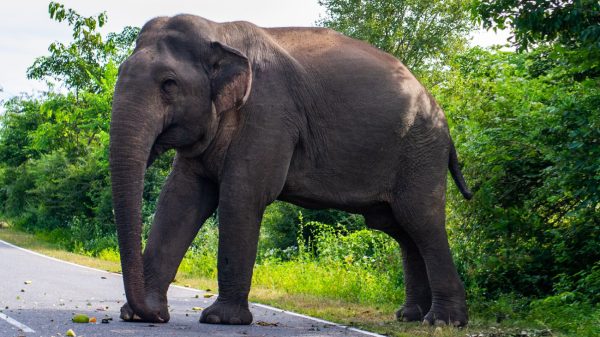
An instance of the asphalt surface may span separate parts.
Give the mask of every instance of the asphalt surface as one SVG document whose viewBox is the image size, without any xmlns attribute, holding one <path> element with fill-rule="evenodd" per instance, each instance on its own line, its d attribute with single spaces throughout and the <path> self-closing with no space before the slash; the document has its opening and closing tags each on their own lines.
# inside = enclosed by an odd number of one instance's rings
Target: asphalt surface
<svg viewBox="0 0 600 337">
<path fill-rule="evenodd" d="M 0 337 L 33 336 L 66 336 L 66 332 L 71 329 L 79 336 L 87 337 L 98 336 L 114 337 L 119 336 L 296 336 L 308 337 L 329 336 L 381 336 L 376 334 L 352 328 L 340 326 L 333 323 L 257 304 L 251 304 L 251 310 L 254 316 L 254 324 L 247 326 L 210 325 L 198 323 L 200 312 L 193 307 L 207 308 L 217 297 L 204 298 L 205 292 L 193 289 L 175 286 L 171 286 L 168 293 L 171 318 L 170 322 L 165 324 L 132 323 L 119 320 L 119 311 L 125 299 L 122 280 L 120 275 L 65 262 L 17 247 L 0 240 Z M 78 324 L 71 321 L 72 316 L 79 313 L 98 318 L 96 324 Z M 101 323 L 102 318 L 113 318 L 107 323 Z"/>
</svg>

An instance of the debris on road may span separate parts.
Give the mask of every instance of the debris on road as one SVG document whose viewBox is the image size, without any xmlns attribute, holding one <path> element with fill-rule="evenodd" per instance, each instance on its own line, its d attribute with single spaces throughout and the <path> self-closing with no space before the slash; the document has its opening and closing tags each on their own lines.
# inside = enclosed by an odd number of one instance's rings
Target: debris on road
<svg viewBox="0 0 600 337">
<path fill-rule="evenodd" d="M 76 337 L 76 336 L 75 332 L 71 329 L 70 329 L 66 332 L 65 336 L 70 337 Z"/>
<path fill-rule="evenodd" d="M 29 280 L 25 280 L 27 281 L 24 281 L 24 284 L 28 285 L 32 283 L 33 282 Z"/>
<path fill-rule="evenodd" d="M 77 314 L 72 317 L 72 322 L 75 323 L 89 323 L 90 321 L 90 317 L 84 314 Z"/>
<path fill-rule="evenodd" d="M 258 321 L 254 324 L 261 326 L 273 326 L 275 327 L 279 325 L 279 323 L 271 323 L 263 321 Z"/>
<path fill-rule="evenodd" d="M 214 294 L 206 293 L 208 294 L 204 294 L 203 297 L 206 298 L 210 298 L 214 296 Z"/>
<path fill-rule="evenodd" d="M 200 311 L 204 309 L 201 307 L 192 307 L 192 310 L 196 311 Z"/>
</svg>

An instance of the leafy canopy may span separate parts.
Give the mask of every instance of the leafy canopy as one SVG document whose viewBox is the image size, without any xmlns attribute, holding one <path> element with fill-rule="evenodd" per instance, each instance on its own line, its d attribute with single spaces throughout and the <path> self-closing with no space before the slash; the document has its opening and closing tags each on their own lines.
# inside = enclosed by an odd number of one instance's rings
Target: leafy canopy
<svg viewBox="0 0 600 337">
<path fill-rule="evenodd" d="M 600 1 L 594 0 L 475 0 L 473 4 L 474 13 L 479 17 L 485 28 L 511 28 L 514 34 L 514 42 L 522 51 L 528 48 L 533 44 L 547 42 L 557 42 L 569 46 L 589 46 L 600 47 Z"/>
<path fill-rule="evenodd" d="M 50 55 L 37 58 L 27 71 L 28 79 L 52 79 L 64 85 L 70 89 L 75 89 L 76 95 L 80 89 L 97 92 L 102 89 L 99 82 L 109 63 L 118 64 L 128 55 L 130 47 L 137 36 L 140 28 L 126 27 L 120 34 L 109 33 L 105 42 L 98 29 L 105 25 L 107 18 L 105 11 L 95 16 L 84 17 L 72 9 L 67 9 L 62 4 L 55 2 L 49 2 L 49 13 L 51 18 L 58 22 L 66 21 L 72 28 L 73 41 L 67 45 L 60 42 L 53 42 L 48 48 Z"/>
<path fill-rule="evenodd" d="M 457 262 L 466 281 L 484 291 L 487 296 L 496 296 L 500 293 L 516 292 L 528 296 L 543 296 L 564 286 L 564 280 L 576 280 L 586 274 L 600 258 L 600 146 L 600 82 L 597 77 L 578 81 L 559 64 L 547 59 L 548 47 L 527 53 L 488 51 L 474 48 L 454 59 L 445 83 L 432 90 L 450 119 L 452 132 L 469 182 L 476 192 L 475 198 L 468 203 L 451 187 L 449 217 L 450 239 L 458 257 Z"/>
<path fill-rule="evenodd" d="M 318 24 L 328 27 L 352 37 L 366 41 L 396 56 L 413 71 L 425 70 L 431 64 L 444 59 L 465 47 L 468 33 L 473 29 L 468 8 L 468 1 L 460 0 L 319 0 L 319 4 L 326 8 L 326 17 L 321 19 Z"/>
</svg>

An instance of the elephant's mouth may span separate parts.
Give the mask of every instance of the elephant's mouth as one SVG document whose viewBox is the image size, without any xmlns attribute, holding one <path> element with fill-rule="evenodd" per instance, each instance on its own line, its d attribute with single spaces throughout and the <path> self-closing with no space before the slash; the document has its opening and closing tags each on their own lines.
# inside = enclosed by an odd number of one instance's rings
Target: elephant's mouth
<svg viewBox="0 0 600 337">
<path fill-rule="evenodd" d="M 209 144 L 207 137 L 204 134 L 199 140 L 195 142 L 188 145 L 179 146 L 175 146 L 165 143 L 164 138 L 159 136 L 151 148 L 146 167 L 150 167 L 153 163 L 160 155 L 169 150 L 175 148 L 177 152 L 186 157 L 192 157 L 197 156 L 201 154 L 205 151 Z"/>
<path fill-rule="evenodd" d="M 154 161 L 163 153 L 171 149 L 176 149 L 178 153 L 185 157 L 196 157 L 202 155 L 209 147 L 216 137 L 217 131 L 217 123 L 211 123 L 209 127 L 200 135 L 196 137 L 186 137 L 185 130 L 172 126 L 169 127 L 158 135 L 151 148 L 146 167 L 151 166 Z M 190 132 L 186 134 L 192 134 Z"/>
<path fill-rule="evenodd" d="M 177 131 L 172 125 L 163 130 L 156 138 L 151 148 L 147 163 L 147 168 L 151 166 L 154 161 L 162 154 L 167 151 L 171 149 L 176 148 L 177 141 Z"/>
</svg>

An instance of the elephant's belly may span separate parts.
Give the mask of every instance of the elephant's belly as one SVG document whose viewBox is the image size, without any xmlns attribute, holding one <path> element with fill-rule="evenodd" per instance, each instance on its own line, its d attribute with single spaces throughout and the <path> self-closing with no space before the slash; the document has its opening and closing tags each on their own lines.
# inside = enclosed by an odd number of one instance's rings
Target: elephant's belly
<svg viewBox="0 0 600 337">
<path fill-rule="evenodd" d="M 302 207 L 313 209 L 333 208 L 355 213 L 361 213 L 361 211 L 369 208 L 373 205 L 388 201 L 387 195 L 390 195 L 384 185 L 391 186 L 388 184 L 383 184 L 362 179 L 347 180 L 340 176 L 335 176 L 321 173 L 317 175 L 303 175 L 301 176 L 289 175 L 282 191 L 278 198 L 280 200 L 292 203 Z"/>
</svg>

